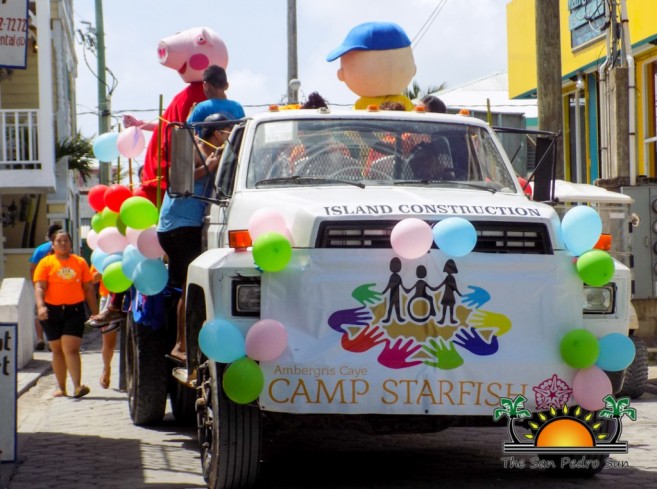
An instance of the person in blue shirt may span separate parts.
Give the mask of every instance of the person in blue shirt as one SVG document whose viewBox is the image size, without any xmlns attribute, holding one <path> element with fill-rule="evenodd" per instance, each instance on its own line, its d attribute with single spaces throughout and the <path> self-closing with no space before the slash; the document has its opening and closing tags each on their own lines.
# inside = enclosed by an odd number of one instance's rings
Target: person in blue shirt
<svg viewBox="0 0 657 489">
<path fill-rule="evenodd" d="M 157 230 L 159 243 L 168 256 L 169 284 L 174 287 L 180 287 L 183 292 L 177 306 L 177 341 L 169 356 L 181 361 L 186 360 L 185 321 L 185 288 L 188 266 L 202 251 L 202 231 L 207 203 L 201 200 L 182 196 L 172 196 L 167 192 L 163 198 Z M 200 139 L 197 144 L 199 151 L 195 153 L 194 195 L 207 197 L 211 195 L 216 172 L 224 145 L 231 131 L 232 125 L 229 121 L 239 119 L 236 114 L 216 113 L 206 117 L 203 123 L 213 123 L 213 125 L 203 125 L 200 134 Z"/>
<path fill-rule="evenodd" d="M 227 98 L 226 91 L 229 87 L 226 72 L 222 67 L 215 65 L 210 65 L 203 73 L 203 91 L 208 99 L 195 105 L 188 118 L 187 123 L 203 122 L 209 116 L 213 114 L 221 113 L 229 117 L 234 120 L 245 117 L 244 109 L 240 103 Z"/>
<path fill-rule="evenodd" d="M 49 226 L 46 236 L 46 241 L 35 248 L 29 260 L 30 266 L 30 272 L 31 280 L 33 281 L 34 270 L 41 259 L 52 252 L 52 245 L 51 238 L 56 232 L 62 229 L 62 226 L 58 223 L 54 223 Z M 36 350 L 41 351 L 45 349 L 45 343 L 43 329 L 38 317 L 35 316 L 35 327 L 37 338 Z"/>
</svg>

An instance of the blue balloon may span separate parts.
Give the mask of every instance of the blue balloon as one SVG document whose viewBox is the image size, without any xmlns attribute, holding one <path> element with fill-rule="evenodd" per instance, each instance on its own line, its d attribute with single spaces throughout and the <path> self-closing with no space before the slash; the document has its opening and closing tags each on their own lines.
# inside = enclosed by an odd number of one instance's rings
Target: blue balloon
<svg viewBox="0 0 657 489">
<path fill-rule="evenodd" d="M 117 145 L 119 133 L 108 132 L 100 135 L 93 141 L 93 153 L 98 160 L 102 162 L 110 162 L 113 160 L 118 158 L 120 154 Z"/>
<path fill-rule="evenodd" d="M 245 344 L 245 340 L 244 336 L 238 327 L 229 321 L 219 319 L 206 321 L 200 330 L 198 339 L 201 350 L 207 357 L 217 362 L 226 363 L 230 363 L 241 358 L 246 356 Z"/>
<path fill-rule="evenodd" d="M 434 241 L 440 250 L 449 256 L 454 257 L 461 257 L 466 255 L 474 249 L 477 241 L 477 234 L 475 229 L 471 222 L 466 219 L 458 217 L 450 217 L 440 221 L 433 226 L 432 231 Z"/>
<path fill-rule="evenodd" d="M 145 259 L 136 266 L 133 280 L 135 288 L 144 295 L 148 296 L 157 294 L 162 291 L 166 287 L 168 280 L 168 271 L 163 261 L 159 259 Z"/>
<path fill-rule="evenodd" d="M 618 333 L 611 333 L 602 337 L 598 340 L 599 348 L 599 355 L 596 364 L 600 369 L 612 372 L 624 370 L 632 363 L 635 357 L 636 351 L 634 343 L 628 336 Z"/>
<path fill-rule="evenodd" d="M 129 243 L 123 251 L 122 266 L 122 270 L 125 276 L 134 281 L 135 279 L 135 274 L 137 265 L 147 259 L 144 255 L 143 256 L 137 247 Z"/>
<path fill-rule="evenodd" d="M 92 265 L 101 273 L 104 271 L 103 261 L 110 255 L 98 248 L 92 252 L 90 259 Z"/>
<path fill-rule="evenodd" d="M 564 216 L 561 223 L 562 236 L 567 249 L 576 256 L 579 256 L 585 252 L 592 249 L 599 239 L 602 232 L 602 222 L 600 217 L 596 210 L 586 205 L 580 205 L 570 209 Z"/>
<path fill-rule="evenodd" d="M 102 263 L 103 270 L 110 264 L 122 260 L 122 253 L 114 253 L 107 256 L 106 256 Z"/>
</svg>

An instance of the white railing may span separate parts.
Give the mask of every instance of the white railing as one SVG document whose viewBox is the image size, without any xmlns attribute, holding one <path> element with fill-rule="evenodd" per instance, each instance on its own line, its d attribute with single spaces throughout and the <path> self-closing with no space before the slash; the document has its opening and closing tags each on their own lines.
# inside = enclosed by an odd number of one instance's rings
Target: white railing
<svg viewBox="0 0 657 489">
<path fill-rule="evenodd" d="M 0 170 L 42 170 L 42 163 L 39 159 L 37 139 L 38 109 L 16 110 L 10 110 L 2 109 L 0 113 L 0 152 Z"/>
</svg>

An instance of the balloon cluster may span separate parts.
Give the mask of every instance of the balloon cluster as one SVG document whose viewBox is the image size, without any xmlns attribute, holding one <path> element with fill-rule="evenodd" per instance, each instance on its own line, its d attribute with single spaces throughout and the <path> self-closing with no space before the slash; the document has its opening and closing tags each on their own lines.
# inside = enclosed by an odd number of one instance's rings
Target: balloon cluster
<svg viewBox="0 0 657 489">
<path fill-rule="evenodd" d="M 242 332 L 235 324 L 223 319 L 216 319 L 205 322 L 200 330 L 198 339 L 201 350 L 207 357 L 217 362 L 229 364 L 224 373 L 222 383 L 224 392 L 228 398 L 239 404 L 247 404 L 254 401 L 259 397 L 264 385 L 264 374 L 257 362 L 274 360 L 281 356 L 287 347 L 288 339 L 286 328 L 278 321 L 271 319 L 262 319 L 253 324 L 248 330 L 245 337 Z"/>
<path fill-rule="evenodd" d="M 227 320 L 215 319 L 204 323 L 199 334 L 198 341 L 202 352 L 209 358 L 217 362 L 229 364 L 224 372 L 222 384 L 226 397 L 239 404 L 247 404 L 256 400 L 264 387 L 264 376 L 257 362 L 275 360 L 287 349 L 288 339 L 286 328 L 279 322 L 273 319 L 262 319 L 251 325 L 245 337 L 237 326 Z M 271 208 L 262 208 L 253 213 L 249 221 L 248 229 L 252 244 L 252 253 L 255 264 L 264 272 L 277 272 L 283 270 L 288 264 L 292 255 L 292 239 L 283 215 Z"/>
<path fill-rule="evenodd" d="M 154 204 L 144 197 L 134 196 L 128 188 L 118 184 L 107 186 L 101 184 L 90 189 L 88 196 L 89 205 L 97 212 L 91 219 L 91 229 L 87 235 L 87 244 L 92 249 L 91 262 L 102 275 L 103 284 L 111 292 L 117 293 L 122 292 L 133 286 L 144 295 L 155 295 L 164 289 L 168 281 L 168 271 L 162 259 L 165 254 L 158 241 L 156 227 L 159 213 Z"/>
<path fill-rule="evenodd" d="M 584 408 L 591 411 L 596 411 L 602 409 L 605 403 L 602 399 L 612 391 L 611 382 L 605 371 L 615 372 L 626 369 L 633 362 L 636 352 L 634 344 L 628 336 L 618 333 L 610 333 L 598 339 L 590 331 L 583 329 L 574 329 L 566 334 L 561 340 L 560 349 L 561 357 L 570 367 L 578 369 L 573 382 L 573 395 L 577 403 Z"/>
<path fill-rule="evenodd" d="M 477 233 L 471 222 L 466 219 L 458 217 L 449 217 L 438 222 L 432 227 L 423 220 L 416 218 L 407 218 L 397 223 L 392 230 L 390 237 L 391 245 L 396 254 L 407 259 L 414 259 L 419 258 L 427 253 L 434 241 L 440 250 L 450 257 L 461 257 L 466 255 L 474 249 L 477 241 Z"/>
<path fill-rule="evenodd" d="M 269 272 L 277 272 L 283 270 L 288 264 L 292 255 L 291 235 L 289 231 L 284 217 L 278 211 L 268 208 L 263 208 L 254 212 L 249 221 L 248 230 L 253 244 L 252 249 L 253 258 L 257 266 L 264 271 Z"/>
<path fill-rule="evenodd" d="M 607 284 L 614 275 L 614 263 L 612 257 L 605 251 L 598 249 L 593 249 L 600 238 L 602 231 L 602 222 L 600 216 L 593 208 L 583 205 L 571 208 L 564 216 L 561 223 L 562 237 L 567 250 L 578 257 L 575 264 L 578 275 L 585 284 L 597 287 Z"/>
<path fill-rule="evenodd" d="M 110 162 L 117 158 L 121 155 L 128 158 L 134 158 L 142 152 L 145 146 L 145 140 L 143 132 L 138 126 L 132 126 L 119 133 L 110 132 L 101 134 L 94 140 L 92 148 L 94 154 L 99 161 Z"/>
</svg>

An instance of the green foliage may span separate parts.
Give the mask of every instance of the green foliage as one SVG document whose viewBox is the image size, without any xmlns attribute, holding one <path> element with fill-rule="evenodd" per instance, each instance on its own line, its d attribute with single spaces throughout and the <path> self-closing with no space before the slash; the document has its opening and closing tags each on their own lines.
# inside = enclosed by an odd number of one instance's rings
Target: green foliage
<svg viewBox="0 0 657 489">
<path fill-rule="evenodd" d="M 84 137 L 78 132 L 77 134 L 56 142 L 56 161 L 64 157 L 69 157 L 68 162 L 68 169 L 78 171 L 85 185 L 91 177 L 93 172 L 93 146 L 91 140 Z"/>
<path fill-rule="evenodd" d="M 446 85 L 444 82 L 437 86 L 430 85 L 424 88 L 421 88 L 417 81 L 413 79 L 411 86 L 405 89 L 403 93 L 405 96 L 412 100 L 420 99 L 426 95 L 439 91 L 444 89 Z"/>
</svg>

